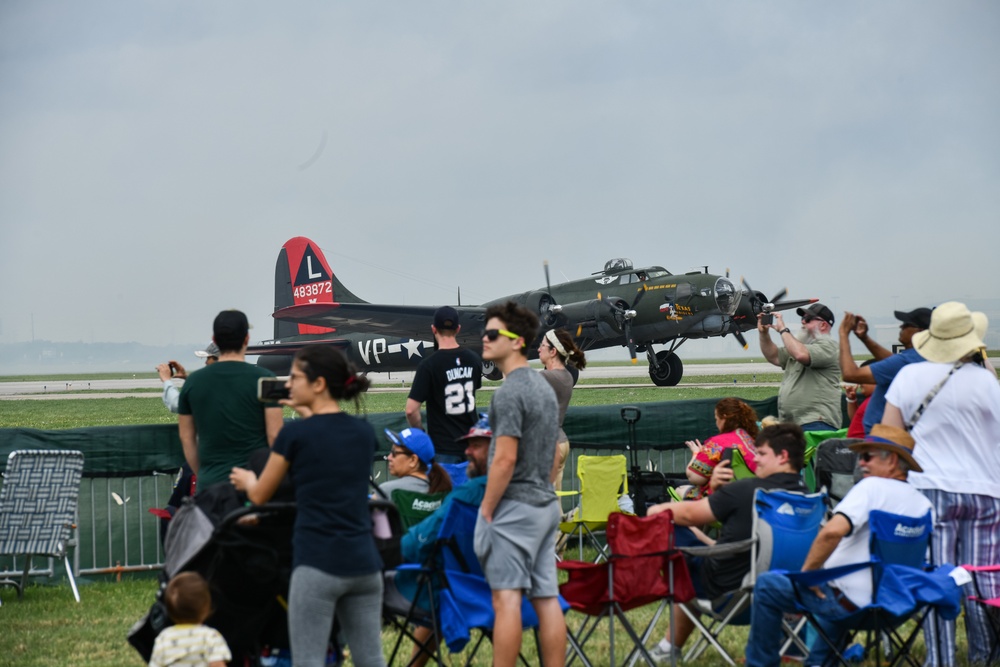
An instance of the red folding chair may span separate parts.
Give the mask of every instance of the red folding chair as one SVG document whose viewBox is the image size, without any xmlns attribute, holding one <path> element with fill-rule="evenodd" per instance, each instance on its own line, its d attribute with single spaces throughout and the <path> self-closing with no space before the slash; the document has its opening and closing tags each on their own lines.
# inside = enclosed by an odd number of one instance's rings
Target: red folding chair
<svg viewBox="0 0 1000 667">
<path fill-rule="evenodd" d="M 982 582 L 985 573 L 1000 573 L 1000 565 L 974 566 L 970 564 L 961 566 L 971 574 L 975 594 L 968 597 L 969 602 L 977 606 L 986 620 L 990 633 L 990 652 L 986 664 L 994 664 L 1000 662 L 1000 597 L 986 598 L 983 593 Z"/>
<path fill-rule="evenodd" d="M 615 618 L 620 623 L 634 645 L 623 664 L 632 664 L 638 653 L 652 667 L 657 666 L 644 646 L 668 602 L 684 602 L 694 598 L 694 589 L 685 560 L 675 548 L 672 512 L 668 511 L 654 516 L 641 517 L 613 512 L 608 518 L 607 539 L 610 555 L 608 562 L 594 564 L 577 561 L 563 561 L 557 565 L 568 573 L 569 579 L 560 586 L 560 592 L 573 609 L 588 616 L 574 636 L 581 650 L 604 618 L 609 621 L 610 665 L 615 666 Z M 659 606 L 641 635 L 633 627 L 624 612 L 659 601 Z M 673 610 L 670 606 L 671 627 L 674 627 Z M 573 662 L 570 657 L 567 667 Z"/>
</svg>

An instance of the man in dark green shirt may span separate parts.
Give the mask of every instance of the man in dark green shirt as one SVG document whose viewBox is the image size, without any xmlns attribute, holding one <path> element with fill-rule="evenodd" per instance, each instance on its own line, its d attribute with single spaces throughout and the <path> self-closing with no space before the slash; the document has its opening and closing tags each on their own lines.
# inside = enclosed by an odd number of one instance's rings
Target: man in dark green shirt
<svg viewBox="0 0 1000 667">
<path fill-rule="evenodd" d="M 245 353 L 249 341 L 247 317 L 235 309 L 220 312 L 213 323 L 213 340 L 221 351 L 218 362 L 192 373 L 185 382 L 179 397 L 179 434 L 186 460 L 197 475 L 197 489 L 201 491 L 216 483 L 228 481 L 231 467 L 247 467 L 251 452 L 272 444 L 283 423 L 281 407 L 273 403 L 261 403 L 257 398 L 257 382 L 260 377 L 274 377 L 270 371 L 245 362 Z"/>
</svg>

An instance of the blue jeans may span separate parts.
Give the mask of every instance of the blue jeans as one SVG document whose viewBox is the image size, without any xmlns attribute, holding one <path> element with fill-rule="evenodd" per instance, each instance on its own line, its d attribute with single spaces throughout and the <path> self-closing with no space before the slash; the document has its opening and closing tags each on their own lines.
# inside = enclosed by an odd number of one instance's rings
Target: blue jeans
<svg viewBox="0 0 1000 667">
<path fill-rule="evenodd" d="M 838 644 L 848 628 L 842 621 L 852 614 L 843 608 L 828 585 L 824 584 L 819 587 L 826 597 L 821 599 L 810 589 L 794 584 L 785 575 L 768 572 L 759 576 L 755 585 L 752 609 L 752 617 L 746 655 L 746 667 L 778 667 L 781 663 L 779 652 L 785 637 L 781 629 L 784 612 L 793 612 L 802 607 L 813 615 L 817 623 L 832 641 Z M 821 638 L 817 637 L 810 649 L 805 665 L 824 665 L 831 657 L 831 650 Z"/>
</svg>

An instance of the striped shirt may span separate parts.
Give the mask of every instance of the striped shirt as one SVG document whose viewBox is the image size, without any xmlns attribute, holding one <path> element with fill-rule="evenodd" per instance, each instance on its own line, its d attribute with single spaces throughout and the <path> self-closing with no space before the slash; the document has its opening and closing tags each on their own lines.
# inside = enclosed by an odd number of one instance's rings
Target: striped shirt
<svg viewBox="0 0 1000 667">
<path fill-rule="evenodd" d="M 223 637 L 216 629 L 203 625 L 181 624 L 165 628 L 156 638 L 151 659 L 149 663 L 149 667 L 207 667 L 212 662 L 231 660 L 231 653 Z"/>
</svg>

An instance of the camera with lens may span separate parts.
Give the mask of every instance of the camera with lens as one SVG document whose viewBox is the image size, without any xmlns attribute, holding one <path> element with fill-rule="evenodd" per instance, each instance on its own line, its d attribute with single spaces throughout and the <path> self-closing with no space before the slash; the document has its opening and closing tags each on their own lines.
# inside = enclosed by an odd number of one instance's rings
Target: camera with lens
<svg viewBox="0 0 1000 667">
<path fill-rule="evenodd" d="M 774 306 L 770 303 L 764 305 L 762 309 L 763 313 L 761 319 L 761 323 L 764 325 L 772 325 L 774 320 L 773 312 Z"/>
</svg>

